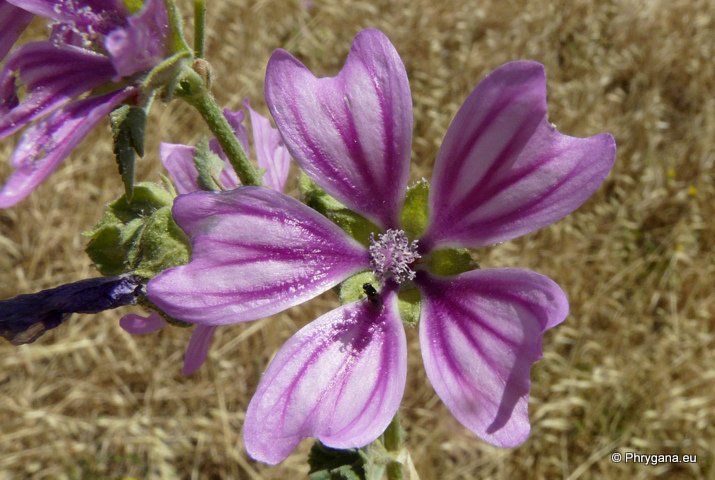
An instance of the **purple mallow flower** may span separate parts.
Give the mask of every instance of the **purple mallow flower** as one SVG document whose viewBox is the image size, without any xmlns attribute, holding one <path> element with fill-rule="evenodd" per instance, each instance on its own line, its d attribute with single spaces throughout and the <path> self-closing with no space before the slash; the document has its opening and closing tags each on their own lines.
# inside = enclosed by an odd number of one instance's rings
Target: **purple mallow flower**
<svg viewBox="0 0 715 480">
<path fill-rule="evenodd" d="M 262 181 L 271 188 L 280 192 L 284 188 L 290 165 L 290 156 L 281 139 L 279 132 L 271 126 L 269 120 L 252 109 L 249 103 L 246 99 L 244 105 L 249 113 L 252 132 L 254 150 L 259 167 L 266 169 Z M 194 160 L 195 147 L 178 144 L 161 143 L 160 148 L 161 161 L 167 170 L 178 192 L 182 194 L 199 191 L 198 174 Z M 214 335 L 216 325 L 196 325 L 185 353 L 182 374 L 191 375 L 204 363 Z M 158 313 L 153 313 L 146 317 L 135 314 L 125 315 L 120 321 L 120 326 L 126 331 L 133 334 L 148 334 L 159 330 L 167 324 Z M 209 144 L 211 150 L 223 159 L 225 165 L 218 179 L 221 186 L 228 190 L 239 186 L 240 182 L 216 139 L 212 139 Z M 244 112 L 224 109 L 224 114 L 245 151 L 250 152 L 249 136 L 243 124 Z"/>
<path fill-rule="evenodd" d="M 10 207 L 22 200 L 49 176 L 99 121 L 120 104 L 138 95 L 138 76 L 160 63 L 169 54 L 167 12 L 163 0 L 146 0 L 141 10 L 132 15 L 122 0 L 14 0 L 0 1 L 0 55 L 8 51 L 33 14 L 49 19 L 52 23 L 49 40 L 26 43 L 10 53 L 0 74 L 0 140 L 35 122 L 25 130 L 10 160 L 15 170 L 0 192 L 0 208 Z"/>
<path fill-rule="evenodd" d="M 439 396 L 463 425 L 494 446 L 513 447 L 527 439 L 530 429 L 527 406 L 531 365 L 540 358 L 543 332 L 563 321 L 569 311 L 566 296 L 557 284 L 543 275 L 513 268 L 475 270 L 447 277 L 429 271 L 430 257 L 439 249 L 455 247 L 473 248 L 511 239 L 553 223 L 577 208 L 595 191 L 613 165 L 616 144 L 608 133 L 580 140 L 560 134 L 547 120 L 545 71 L 542 65 L 527 61 L 508 62 L 488 75 L 469 96 L 450 126 L 436 160 L 429 196 L 430 217 L 425 233 L 415 240 L 407 237 L 400 220 L 407 185 L 412 135 L 411 95 L 404 65 L 389 40 L 378 30 L 365 30 L 356 37 L 343 70 L 334 78 L 318 78 L 283 49 L 274 53 L 267 66 L 266 99 L 289 151 L 312 180 L 339 201 L 375 222 L 384 232 L 372 236 L 367 249 L 322 215 L 286 195 L 260 187 L 244 187 L 228 192 L 202 192 L 178 197 L 172 213 L 192 241 L 192 262 L 166 271 L 148 283 L 148 297 L 173 317 L 209 326 L 243 322 L 271 315 L 318 295 L 360 271 L 371 270 L 381 281 L 379 294 L 334 309 L 303 328 L 280 349 L 266 371 L 249 406 L 244 425 L 244 441 L 251 457 L 272 464 L 282 461 L 304 437 L 316 437 L 333 448 L 361 447 L 381 435 L 398 409 L 406 381 L 406 340 L 398 310 L 397 291 L 417 286 L 421 295 L 420 342 L 427 375 Z"/>
<path fill-rule="evenodd" d="M 31 294 L 26 294 L 0 301 L 0 335 L 16 345 L 33 342 L 48 330 L 55 328 L 65 321 L 72 313 L 95 313 L 127 305 L 135 304 L 142 291 L 142 284 L 138 277 L 127 275 L 118 277 L 102 277 L 83 280 Z"/>
</svg>

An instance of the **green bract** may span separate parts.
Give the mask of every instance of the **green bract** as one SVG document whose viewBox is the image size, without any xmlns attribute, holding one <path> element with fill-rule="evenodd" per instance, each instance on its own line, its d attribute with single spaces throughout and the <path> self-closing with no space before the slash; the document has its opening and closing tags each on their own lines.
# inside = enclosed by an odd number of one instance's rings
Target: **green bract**
<svg viewBox="0 0 715 480">
<path fill-rule="evenodd" d="M 428 201 L 429 191 L 429 184 L 426 179 L 422 179 L 407 189 L 405 201 L 401 216 L 402 226 L 409 239 L 419 239 L 426 228 L 428 223 L 429 209 Z"/>
<path fill-rule="evenodd" d="M 195 147 L 193 159 L 198 173 L 197 182 L 202 190 L 211 191 L 218 191 L 223 189 L 220 180 L 220 175 L 225 165 L 223 160 L 210 149 L 207 139 L 203 138 Z"/>
<path fill-rule="evenodd" d="M 176 225 L 171 215 L 174 194 L 154 183 L 147 182 L 134 185 L 134 192 L 131 201 L 124 195 L 110 204 L 102 218 L 93 229 L 84 234 L 90 238 L 86 251 L 101 273 L 108 276 L 130 272 L 145 278 L 151 278 L 167 268 L 188 263 L 190 248 L 184 232 Z"/>
<path fill-rule="evenodd" d="M 141 10 L 143 6 L 144 2 L 143 0 L 123 0 L 123 2 L 127 9 L 130 13 L 134 14 Z"/>
<path fill-rule="evenodd" d="M 144 152 L 144 139 L 147 113 L 147 109 L 141 107 L 129 105 L 123 105 L 112 111 L 110 115 L 110 120 L 114 144 L 114 151 L 121 177 L 125 187 L 125 192 L 128 199 L 132 199 L 134 184 L 134 167 L 136 155 L 143 156 Z"/>
<path fill-rule="evenodd" d="M 302 172 L 299 179 L 299 188 L 302 202 L 325 216 L 335 223 L 349 235 L 365 246 L 370 246 L 369 238 L 371 233 L 377 233 L 381 230 L 374 223 L 358 214 L 350 210 L 341 203 L 322 190 Z"/>
<path fill-rule="evenodd" d="M 432 273 L 443 276 L 452 276 L 472 270 L 480 268 L 479 264 L 473 259 L 469 249 L 457 248 L 455 249 L 444 249 L 433 251 L 423 259 Z"/>
</svg>

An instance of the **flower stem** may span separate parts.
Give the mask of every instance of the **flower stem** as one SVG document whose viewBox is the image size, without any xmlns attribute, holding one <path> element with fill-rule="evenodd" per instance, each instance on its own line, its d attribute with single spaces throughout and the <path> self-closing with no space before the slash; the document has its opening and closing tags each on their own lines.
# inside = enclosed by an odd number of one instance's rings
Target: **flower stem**
<svg viewBox="0 0 715 480">
<path fill-rule="evenodd" d="M 166 6 L 168 21 L 170 29 L 170 41 L 172 46 L 172 50 L 174 53 L 181 52 L 191 52 L 191 51 L 183 35 L 183 23 L 179 9 L 177 8 L 175 0 L 164 0 Z"/>
<path fill-rule="evenodd" d="M 404 438 L 404 432 L 400 424 L 399 411 L 394 417 L 383 434 L 383 443 L 386 450 L 390 453 L 397 454 L 401 449 Z M 391 461 L 387 466 L 386 471 L 388 480 L 403 480 L 404 476 L 403 465 L 397 461 Z"/>
<path fill-rule="evenodd" d="M 257 172 L 248 159 L 233 130 L 200 75 L 188 68 L 180 83 L 181 87 L 177 94 L 198 111 L 216 138 L 230 162 L 242 184 L 256 186 L 261 185 L 262 181 Z"/>
<path fill-rule="evenodd" d="M 203 58 L 205 50 L 205 31 L 206 9 L 205 0 L 194 0 L 194 49 L 196 58 Z"/>
<path fill-rule="evenodd" d="M 386 449 L 390 452 L 396 452 L 400 450 L 404 437 L 404 431 L 401 427 L 400 423 L 399 412 L 397 412 L 383 434 L 383 442 Z"/>
</svg>

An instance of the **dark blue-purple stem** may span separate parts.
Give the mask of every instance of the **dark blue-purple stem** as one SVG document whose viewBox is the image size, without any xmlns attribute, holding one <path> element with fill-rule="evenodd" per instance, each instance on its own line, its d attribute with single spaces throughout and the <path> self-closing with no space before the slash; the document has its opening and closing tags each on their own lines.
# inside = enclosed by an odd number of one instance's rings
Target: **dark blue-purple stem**
<svg viewBox="0 0 715 480">
<path fill-rule="evenodd" d="M 20 295 L 10 299 L 0 300 L 0 335 L 15 345 L 33 342 L 48 330 L 55 328 L 61 324 L 73 313 L 97 313 L 122 306 L 135 304 L 142 293 L 142 283 L 138 277 L 127 275 L 116 277 L 102 277 L 83 280 L 31 294 Z"/>
</svg>

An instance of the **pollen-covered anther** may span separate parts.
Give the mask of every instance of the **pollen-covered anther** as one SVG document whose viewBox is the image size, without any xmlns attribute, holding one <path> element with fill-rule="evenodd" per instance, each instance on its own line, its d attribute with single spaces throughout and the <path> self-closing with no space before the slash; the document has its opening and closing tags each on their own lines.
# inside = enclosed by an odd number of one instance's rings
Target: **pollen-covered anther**
<svg viewBox="0 0 715 480">
<path fill-rule="evenodd" d="M 369 250 L 371 258 L 371 266 L 377 278 L 381 280 L 385 280 L 391 278 L 399 283 L 414 279 L 415 277 L 415 272 L 412 267 L 415 261 L 422 257 L 417 253 L 418 245 L 417 240 L 410 242 L 403 230 L 393 229 L 389 229 L 383 234 L 379 234 L 376 239 L 374 234 L 370 234 L 370 245 Z"/>
</svg>

